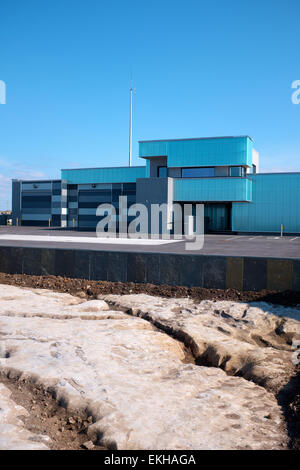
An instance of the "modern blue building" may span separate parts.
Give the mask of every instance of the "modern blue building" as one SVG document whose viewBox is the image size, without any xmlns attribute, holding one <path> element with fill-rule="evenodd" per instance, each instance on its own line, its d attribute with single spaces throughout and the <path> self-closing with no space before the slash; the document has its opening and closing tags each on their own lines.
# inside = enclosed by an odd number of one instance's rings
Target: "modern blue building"
<svg viewBox="0 0 300 470">
<path fill-rule="evenodd" d="M 300 233 L 300 173 L 259 173 L 259 154 L 254 150 L 252 139 L 247 136 L 223 137 L 141 141 L 139 145 L 139 157 L 146 162 L 143 166 L 81 169 L 65 169 L 61 171 L 61 180 L 49 181 L 29 181 L 13 180 L 13 225 L 45 225 L 94 229 L 100 219 L 96 215 L 96 208 L 103 203 L 112 203 L 118 212 L 119 195 L 127 195 L 128 206 L 136 202 L 147 204 L 164 203 L 192 204 L 203 203 L 205 207 L 205 224 L 207 232 L 233 231 L 238 232 L 279 232 L 282 224 L 286 233 Z"/>
</svg>

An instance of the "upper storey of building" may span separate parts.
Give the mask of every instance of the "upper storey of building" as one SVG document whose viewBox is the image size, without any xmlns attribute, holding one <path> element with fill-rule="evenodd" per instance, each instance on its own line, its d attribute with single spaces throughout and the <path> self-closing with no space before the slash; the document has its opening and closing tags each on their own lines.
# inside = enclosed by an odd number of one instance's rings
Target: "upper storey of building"
<svg viewBox="0 0 300 470">
<path fill-rule="evenodd" d="M 167 176 L 175 178 L 190 178 L 239 177 L 247 176 L 246 174 L 259 172 L 259 157 L 257 152 L 253 148 L 253 142 L 251 138 L 247 136 L 239 136 L 237 137 L 219 137 L 165 140 L 143 141 L 139 141 L 139 151 L 140 157 L 146 159 L 147 169 L 146 174 L 148 177 Z"/>
<path fill-rule="evenodd" d="M 163 140 L 139 141 L 139 154 L 140 158 L 146 159 L 146 166 L 142 167 L 85 168 L 79 169 L 62 170 L 62 179 L 67 180 L 69 184 L 79 184 L 135 182 L 138 178 L 153 177 L 162 177 L 185 178 L 243 177 L 250 173 L 257 173 L 259 167 L 258 154 L 253 148 L 253 140 L 247 136 L 239 136 L 237 137 L 221 137 Z"/>
<path fill-rule="evenodd" d="M 252 167 L 253 163 L 253 142 L 251 138 L 247 136 L 239 136 L 237 137 L 224 137 L 202 138 L 162 140 L 142 141 L 139 142 L 139 156 L 143 158 L 149 159 L 157 157 L 167 157 L 167 167 L 190 167 L 231 166 L 241 166 Z"/>
</svg>

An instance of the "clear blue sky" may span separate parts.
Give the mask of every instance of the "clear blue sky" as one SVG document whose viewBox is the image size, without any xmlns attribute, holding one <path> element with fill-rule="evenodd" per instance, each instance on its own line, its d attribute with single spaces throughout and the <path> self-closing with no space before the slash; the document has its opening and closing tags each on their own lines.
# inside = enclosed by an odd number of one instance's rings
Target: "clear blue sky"
<svg viewBox="0 0 300 470">
<path fill-rule="evenodd" d="M 143 164 L 137 157 L 139 139 L 149 139 L 248 134 L 254 139 L 256 148 L 260 152 L 262 171 L 300 171 L 300 105 L 292 105 L 292 81 L 300 79 L 299 43 L 300 31 L 300 0 L 221 0 L 211 1 L 191 0 L 111 1 L 91 0 L 2 0 L 0 8 L 0 79 L 7 83 L 7 103 L 0 106 L 0 208 L 5 209 L 10 196 L 10 178 L 60 177 L 60 168 L 96 166 L 126 165 L 128 160 L 129 83 L 132 71 L 136 92 L 134 99 L 134 164 Z"/>
</svg>

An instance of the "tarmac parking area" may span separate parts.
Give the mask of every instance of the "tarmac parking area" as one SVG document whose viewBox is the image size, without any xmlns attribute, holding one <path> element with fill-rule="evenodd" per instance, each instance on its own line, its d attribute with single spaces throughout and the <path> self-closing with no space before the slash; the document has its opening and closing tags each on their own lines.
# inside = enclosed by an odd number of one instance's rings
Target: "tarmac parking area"
<svg viewBox="0 0 300 470">
<path fill-rule="evenodd" d="M 186 241 L 164 240 L 103 239 L 97 239 L 96 233 L 92 232 L 75 231 L 67 229 L 38 227 L 0 227 L 0 246 L 34 247 L 110 251 L 152 252 L 165 253 L 216 255 L 233 256 L 239 256 L 300 259 L 300 235 L 296 236 L 264 235 L 227 235 L 211 234 L 205 235 L 204 245 L 203 249 L 186 251 L 185 245 Z"/>
</svg>

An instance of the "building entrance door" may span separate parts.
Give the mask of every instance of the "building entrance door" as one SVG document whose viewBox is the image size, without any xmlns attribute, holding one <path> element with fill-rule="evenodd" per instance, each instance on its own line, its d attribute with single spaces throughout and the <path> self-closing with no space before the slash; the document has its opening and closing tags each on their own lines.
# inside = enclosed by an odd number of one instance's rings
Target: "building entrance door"
<svg viewBox="0 0 300 470">
<path fill-rule="evenodd" d="M 231 212 L 232 204 L 212 203 L 213 204 L 205 204 L 205 232 L 212 232 L 229 231 L 232 229 L 231 224 Z"/>
</svg>

